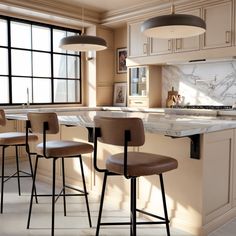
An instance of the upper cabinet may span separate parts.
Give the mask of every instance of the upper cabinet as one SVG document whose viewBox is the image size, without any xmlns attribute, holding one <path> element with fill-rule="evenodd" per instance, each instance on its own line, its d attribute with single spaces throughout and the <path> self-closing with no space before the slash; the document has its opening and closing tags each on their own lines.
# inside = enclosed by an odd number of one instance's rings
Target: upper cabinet
<svg viewBox="0 0 236 236">
<path fill-rule="evenodd" d="M 206 32 L 204 36 L 204 48 L 209 48 L 224 47 L 231 46 L 232 44 L 232 39 L 233 33 L 232 35 L 233 29 L 232 31 L 233 21 L 233 12 L 232 1 L 227 1 L 220 4 L 217 4 L 209 6 L 203 8 L 204 18 L 207 28 Z"/>
<path fill-rule="evenodd" d="M 211 0 L 207 1 L 195 2 L 185 6 L 180 4 L 175 12 L 179 14 L 188 14 L 198 16 L 204 19 L 206 23 L 206 32 L 202 35 L 188 38 L 170 39 L 147 38 L 141 31 L 141 25 L 144 21 L 144 19 L 128 24 L 128 41 L 129 57 L 135 59 L 131 61 L 131 65 L 136 65 L 142 63 L 148 64 L 163 63 L 171 61 L 192 60 L 202 59 L 216 57 L 232 56 L 234 50 L 230 50 L 230 46 L 235 49 L 235 30 L 234 30 L 236 18 L 236 0 Z"/>
<path fill-rule="evenodd" d="M 184 38 L 180 38 L 175 40 L 175 46 L 174 51 L 177 52 L 191 51 L 195 50 L 199 50 L 200 48 L 200 36 L 193 36 L 195 37 Z M 176 12 L 182 14 L 187 14 L 196 16 L 201 17 L 201 11 L 200 9 L 197 9 L 193 10 L 186 11 Z"/>
<path fill-rule="evenodd" d="M 145 36 L 141 31 L 141 26 L 142 22 L 137 22 L 129 24 L 128 28 L 129 46 L 129 57 L 133 57 L 146 56 L 148 55 L 148 37 Z"/>
</svg>

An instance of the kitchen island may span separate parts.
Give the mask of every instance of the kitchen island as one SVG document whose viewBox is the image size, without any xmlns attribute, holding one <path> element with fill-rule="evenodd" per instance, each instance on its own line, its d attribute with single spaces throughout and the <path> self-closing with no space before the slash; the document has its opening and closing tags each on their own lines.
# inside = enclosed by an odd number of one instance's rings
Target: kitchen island
<svg viewBox="0 0 236 236">
<path fill-rule="evenodd" d="M 227 221 L 236 216 L 236 121 L 236 117 L 232 116 L 220 116 L 214 111 L 209 111 L 186 114 L 178 114 L 171 112 L 158 110 L 140 111 L 119 111 L 111 109 L 106 111 L 102 110 L 83 110 L 57 111 L 61 125 L 61 131 L 59 137 L 86 141 L 88 137 L 87 127 L 93 128 L 93 119 L 94 115 L 121 117 L 139 117 L 143 120 L 146 133 L 146 143 L 137 151 L 143 151 L 167 155 L 177 159 L 179 163 L 178 169 L 164 175 L 166 187 L 167 204 L 172 225 L 193 235 L 206 235 L 223 224 Z M 162 214 L 162 207 L 158 182 L 154 176 L 144 177 L 139 179 L 139 185 L 142 185 L 142 191 L 138 191 L 138 200 L 139 208 L 144 208 L 154 212 L 158 208 Z M 108 199 L 116 205 L 121 207 L 128 202 L 129 188 L 124 178 L 119 177 L 115 177 L 108 181 Z M 90 191 L 100 193 L 102 176 L 94 170 L 92 163 L 92 156 L 87 156 L 86 163 L 87 181 L 90 187 Z M 103 165 L 106 156 L 110 153 L 115 153 L 120 151 L 120 147 L 112 148 L 108 145 L 99 145 L 99 165 Z M 72 183 L 77 184 L 76 179 L 78 175 L 76 168 L 77 163 L 68 162 L 66 165 L 69 170 L 68 179 Z M 50 165 L 46 163 L 40 165 L 40 174 L 42 179 L 46 180 L 50 172 Z M 199 159 L 195 159 L 191 158 L 191 143 L 197 142 Z M 26 114 L 7 114 L 7 118 L 21 120 L 26 118 Z M 191 137 L 197 137 L 197 139 L 191 139 Z"/>
</svg>

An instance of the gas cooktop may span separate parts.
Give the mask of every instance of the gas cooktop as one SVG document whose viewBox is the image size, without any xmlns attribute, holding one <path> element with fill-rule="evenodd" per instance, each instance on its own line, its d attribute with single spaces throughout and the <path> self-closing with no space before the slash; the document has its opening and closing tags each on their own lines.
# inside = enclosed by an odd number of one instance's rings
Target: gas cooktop
<svg viewBox="0 0 236 236">
<path fill-rule="evenodd" d="M 179 108 L 183 109 L 181 108 L 188 109 L 206 109 L 221 110 L 228 110 L 233 109 L 232 106 L 218 105 L 185 105 L 183 106 L 173 106 L 173 108 Z"/>
</svg>

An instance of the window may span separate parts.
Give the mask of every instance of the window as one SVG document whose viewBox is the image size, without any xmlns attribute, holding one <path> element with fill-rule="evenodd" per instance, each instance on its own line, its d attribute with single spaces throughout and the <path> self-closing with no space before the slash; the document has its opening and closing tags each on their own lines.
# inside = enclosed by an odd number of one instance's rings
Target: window
<svg viewBox="0 0 236 236">
<path fill-rule="evenodd" d="M 81 57 L 80 53 L 59 49 L 59 43 L 62 37 L 80 34 L 80 31 L 74 31 L 70 29 L 63 28 L 50 25 L 41 24 L 2 16 L 0 19 L 0 65 L 0 104 L 11 105 L 27 103 L 28 99 L 31 104 L 48 104 L 71 103 L 81 103 Z"/>
</svg>

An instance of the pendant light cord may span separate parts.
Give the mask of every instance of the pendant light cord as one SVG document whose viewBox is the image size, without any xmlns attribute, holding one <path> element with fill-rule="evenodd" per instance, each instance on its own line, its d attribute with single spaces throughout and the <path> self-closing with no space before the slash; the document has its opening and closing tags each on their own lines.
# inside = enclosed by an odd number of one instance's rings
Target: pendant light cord
<svg viewBox="0 0 236 236">
<path fill-rule="evenodd" d="M 171 3 L 171 14 L 175 14 L 175 11 L 174 0 L 172 0 Z"/>
<path fill-rule="evenodd" d="M 82 10 L 82 30 L 81 35 L 84 35 L 84 9 L 83 6 L 81 12 Z"/>
</svg>

